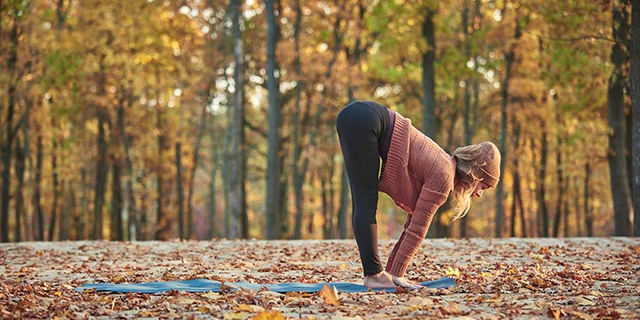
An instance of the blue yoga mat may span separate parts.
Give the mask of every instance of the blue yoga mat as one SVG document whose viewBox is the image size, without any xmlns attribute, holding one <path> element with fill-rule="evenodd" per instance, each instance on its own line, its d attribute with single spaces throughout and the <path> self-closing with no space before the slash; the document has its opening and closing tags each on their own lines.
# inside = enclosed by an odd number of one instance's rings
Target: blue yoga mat
<svg viewBox="0 0 640 320">
<path fill-rule="evenodd" d="M 159 293 L 171 290 L 190 292 L 221 292 L 221 282 L 204 279 L 195 279 L 191 280 L 162 282 L 154 282 L 135 284 L 121 284 L 101 283 L 85 284 L 75 289 L 76 291 L 81 292 L 85 290 L 94 289 L 97 291 L 106 291 L 122 293 L 130 292 L 147 293 Z M 326 285 L 334 287 L 340 292 L 366 292 L 370 290 L 366 287 L 358 284 L 343 282 L 317 283 L 316 284 L 296 283 L 268 284 L 254 284 L 243 282 L 231 282 L 224 285 L 235 289 L 242 288 L 246 289 L 259 290 L 266 287 L 270 291 L 281 293 L 292 292 L 315 292 L 319 291 Z M 455 281 L 447 276 L 437 280 L 424 282 L 420 283 L 424 286 L 434 289 L 442 289 L 456 286 Z M 394 292 L 394 289 L 386 289 L 387 292 Z"/>
</svg>

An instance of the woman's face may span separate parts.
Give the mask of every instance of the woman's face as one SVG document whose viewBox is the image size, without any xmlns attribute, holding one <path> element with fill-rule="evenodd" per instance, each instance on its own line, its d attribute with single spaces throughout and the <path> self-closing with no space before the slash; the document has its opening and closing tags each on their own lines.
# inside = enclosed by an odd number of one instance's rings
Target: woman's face
<svg viewBox="0 0 640 320">
<path fill-rule="evenodd" d="M 471 195 L 472 197 L 474 196 L 480 198 L 483 194 L 485 190 L 490 188 L 491 187 L 484 182 L 483 181 L 479 181 L 472 193 Z"/>
</svg>

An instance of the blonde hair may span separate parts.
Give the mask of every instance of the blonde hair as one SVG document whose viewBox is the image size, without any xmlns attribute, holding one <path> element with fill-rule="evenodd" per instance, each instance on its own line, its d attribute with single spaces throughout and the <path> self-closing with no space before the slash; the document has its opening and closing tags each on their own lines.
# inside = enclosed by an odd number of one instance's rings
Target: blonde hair
<svg viewBox="0 0 640 320">
<path fill-rule="evenodd" d="M 471 203 L 471 196 L 478 182 L 482 180 L 481 176 L 478 171 L 480 167 L 485 165 L 485 163 L 478 163 L 478 159 L 482 155 L 484 150 L 482 144 L 476 144 L 458 148 L 454 151 L 453 156 L 456 161 L 456 180 L 451 201 L 451 208 L 455 215 L 453 219 L 455 221 L 465 216 L 469 211 Z"/>
</svg>

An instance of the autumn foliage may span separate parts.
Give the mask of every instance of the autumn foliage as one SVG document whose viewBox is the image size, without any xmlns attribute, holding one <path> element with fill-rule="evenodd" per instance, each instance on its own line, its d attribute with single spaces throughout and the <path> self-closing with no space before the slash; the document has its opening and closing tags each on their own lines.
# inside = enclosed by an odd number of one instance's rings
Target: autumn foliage
<svg viewBox="0 0 640 320">
<path fill-rule="evenodd" d="M 608 166 L 612 156 L 628 157 L 628 146 L 608 147 L 615 126 L 609 123 L 610 82 L 624 86 L 628 68 L 626 47 L 621 46 L 621 64 L 612 61 L 612 48 L 626 40 L 630 6 L 624 1 L 490 1 L 468 0 L 446 1 L 274 1 L 276 36 L 268 39 L 267 7 L 263 1 L 162 1 L 35 0 L 0 2 L 0 137 L 2 184 L 0 231 L 1 241 L 107 239 L 117 240 L 243 238 L 346 238 L 350 234 L 349 192 L 334 127 L 335 114 L 352 99 L 375 100 L 411 118 L 418 129 L 438 131 L 436 140 L 448 153 L 464 144 L 490 140 L 502 147 L 504 164 L 501 186 L 475 202 L 464 223 L 454 222 L 446 209 L 436 216 L 431 236 L 556 236 L 560 237 L 628 234 L 630 207 L 615 207 L 623 219 L 614 221 L 614 207 L 630 192 L 621 179 L 611 178 L 611 171 L 623 177 L 631 175 L 618 165 Z M 396 238 L 404 220 L 404 213 L 382 196 L 378 216 L 382 238 Z M 434 95 L 426 95 L 423 79 L 428 54 L 433 54 Z M 433 100 L 436 129 L 424 127 L 423 102 Z M 621 90 L 620 122 L 629 117 L 630 100 Z M 275 68 L 268 64 L 267 41 L 275 41 Z M 427 22 L 432 23 L 435 41 L 431 46 L 424 33 Z M 271 95 L 275 98 L 277 120 L 268 113 Z M 268 198 L 275 185 L 280 191 Z M 269 90 L 270 78 L 278 83 Z"/>
</svg>

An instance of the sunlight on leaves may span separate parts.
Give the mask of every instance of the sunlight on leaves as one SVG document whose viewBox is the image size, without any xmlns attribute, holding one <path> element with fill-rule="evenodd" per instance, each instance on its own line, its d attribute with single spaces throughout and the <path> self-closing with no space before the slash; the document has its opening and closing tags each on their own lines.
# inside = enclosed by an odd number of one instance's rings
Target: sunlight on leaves
<svg viewBox="0 0 640 320">
<path fill-rule="evenodd" d="M 452 267 L 447 267 L 449 268 L 445 271 L 445 275 L 450 276 L 460 276 L 460 270 L 457 268 L 453 269 Z"/>
</svg>

